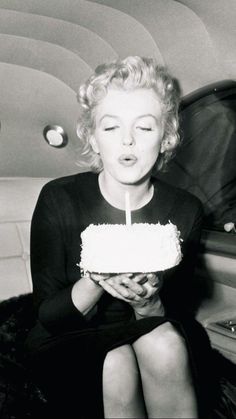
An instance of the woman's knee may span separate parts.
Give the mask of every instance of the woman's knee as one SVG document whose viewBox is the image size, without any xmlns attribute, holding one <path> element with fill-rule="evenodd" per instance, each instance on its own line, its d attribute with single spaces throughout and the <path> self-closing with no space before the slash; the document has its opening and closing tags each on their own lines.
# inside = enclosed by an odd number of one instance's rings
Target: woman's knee
<svg viewBox="0 0 236 419">
<path fill-rule="evenodd" d="M 189 366 L 188 354 L 183 337 L 181 336 L 171 324 L 167 322 L 138 339 L 133 345 L 137 357 L 138 363 L 141 368 L 145 368 L 146 372 L 153 374 L 158 372 L 161 377 L 170 375 L 172 379 L 180 377 L 180 373 L 183 378 L 183 374 L 188 374 Z"/>
<path fill-rule="evenodd" d="M 110 351 L 107 355 L 104 362 L 103 371 L 103 388 L 104 394 L 110 397 L 120 397 L 121 393 L 124 393 L 129 399 L 136 391 L 138 386 L 139 380 L 139 373 L 135 355 L 132 346 L 128 345 L 124 345 L 120 347 Z"/>
<path fill-rule="evenodd" d="M 119 373 L 122 367 L 127 364 L 135 366 L 136 364 L 134 352 L 131 345 L 123 345 L 119 347 L 112 350 L 108 352 L 104 361 L 104 364 L 103 369 L 108 372 L 113 373 Z"/>
</svg>

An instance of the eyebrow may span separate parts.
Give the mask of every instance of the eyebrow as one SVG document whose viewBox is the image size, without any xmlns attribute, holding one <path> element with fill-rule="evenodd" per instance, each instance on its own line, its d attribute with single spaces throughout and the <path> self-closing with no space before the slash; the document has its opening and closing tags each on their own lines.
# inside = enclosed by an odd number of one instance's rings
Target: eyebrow
<svg viewBox="0 0 236 419">
<path fill-rule="evenodd" d="M 136 120 L 146 117 L 151 117 L 157 122 L 159 122 L 160 118 L 161 117 L 158 117 L 152 114 L 148 113 L 149 114 L 144 114 L 139 116 L 139 117 L 136 118 Z"/>
<path fill-rule="evenodd" d="M 147 114 L 143 114 L 137 117 L 136 120 L 138 120 L 145 117 L 151 117 L 158 123 L 160 119 L 160 116 L 159 118 L 152 114 L 148 113 Z M 101 123 L 103 119 L 107 117 L 109 118 L 113 118 L 118 120 L 119 118 L 118 116 L 111 114 L 106 114 L 102 116 L 99 121 Z"/>
<path fill-rule="evenodd" d="M 101 121 L 107 117 L 110 118 L 119 119 L 119 117 L 115 115 L 110 114 L 106 114 L 102 116 L 99 120 L 99 122 L 103 122 Z"/>
</svg>

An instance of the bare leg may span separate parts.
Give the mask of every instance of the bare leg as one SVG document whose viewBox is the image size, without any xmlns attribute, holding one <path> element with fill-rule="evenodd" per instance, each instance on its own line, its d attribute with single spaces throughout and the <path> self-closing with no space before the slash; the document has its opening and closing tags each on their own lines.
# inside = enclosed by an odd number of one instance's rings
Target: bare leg
<svg viewBox="0 0 236 419">
<path fill-rule="evenodd" d="M 132 346 L 128 345 L 124 345 L 109 352 L 105 358 L 103 370 L 103 394 L 105 418 L 147 418 L 144 405 L 140 376 L 136 359 Z"/>
<path fill-rule="evenodd" d="M 143 392 L 147 411 L 149 418 L 198 418 L 197 405 L 188 362 L 188 356 L 183 338 L 179 335 L 170 323 L 165 323 L 149 333 L 139 338 L 133 345 L 137 358 L 142 379 Z"/>
</svg>

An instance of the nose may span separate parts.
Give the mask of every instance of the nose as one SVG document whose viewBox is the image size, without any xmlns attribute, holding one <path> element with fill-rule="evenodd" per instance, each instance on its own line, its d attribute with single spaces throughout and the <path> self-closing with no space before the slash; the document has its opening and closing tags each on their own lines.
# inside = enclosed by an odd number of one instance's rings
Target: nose
<svg viewBox="0 0 236 419">
<path fill-rule="evenodd" d="M 123 145 L 131 146 L 135 144 L 135 140 L 133 134 L 131 130 L 127 130 L 124 134 L 122 141 Z"/>
</svg>

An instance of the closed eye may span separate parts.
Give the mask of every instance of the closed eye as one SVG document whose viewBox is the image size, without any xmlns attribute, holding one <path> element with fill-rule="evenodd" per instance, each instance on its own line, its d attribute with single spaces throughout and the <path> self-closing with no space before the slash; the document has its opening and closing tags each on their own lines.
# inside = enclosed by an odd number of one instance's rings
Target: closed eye
<svg viewBox="0 0 236 419">
<path fill-rule="evenodd" d="M 152 128 L 140 126 L 138 126 L 137 129 L 139 129 L 143 131 L 152 131 Z"/>
<path fill-rule="evenodd" d="M 104 128 L 104 131 L 111 131 L 116 129 L 120 127 L 118 126 L 112 126 Z"/>
</svg>

